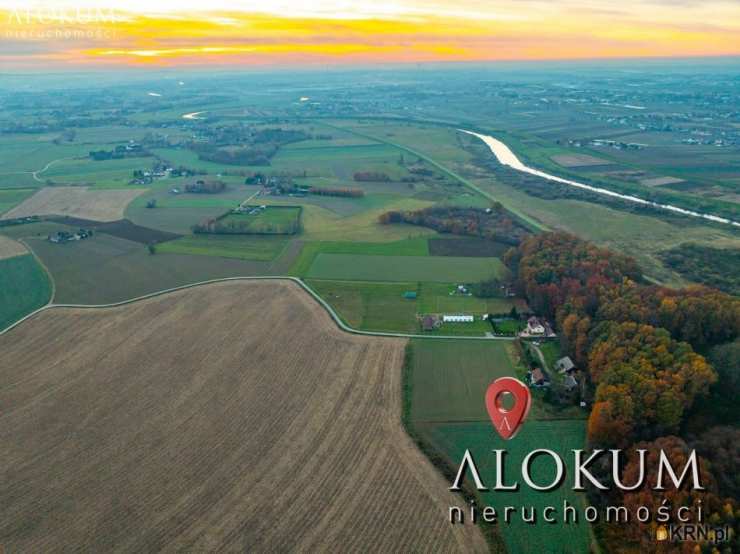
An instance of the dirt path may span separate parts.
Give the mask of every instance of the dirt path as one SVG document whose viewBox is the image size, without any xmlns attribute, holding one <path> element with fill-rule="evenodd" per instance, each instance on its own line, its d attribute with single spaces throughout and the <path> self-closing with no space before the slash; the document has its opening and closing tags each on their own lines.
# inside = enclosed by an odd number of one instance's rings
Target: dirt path
<svg viewBox="0 0 740 554">
<path fill-rule="evenodd" d="M 404 433 L 400 422 L 401 402 L 400 371 L 405 340 L 359 336 L 340 332 L 325 310 L 293 281 L 232 281 L 183 290 L 114 308 L 92 309 L 55 308 L 40 313 L 0 337 L 0 454 L 4 486 L 0 488 L 0 537 L 9 551 L 235 551 L 244 552 L 309 551 L 408 552 L 413 551 L 482 552 L 488 549 L 477 527 L 451 527 L 446 521 L 447 507 L 461 502 Z"/>
</svg>

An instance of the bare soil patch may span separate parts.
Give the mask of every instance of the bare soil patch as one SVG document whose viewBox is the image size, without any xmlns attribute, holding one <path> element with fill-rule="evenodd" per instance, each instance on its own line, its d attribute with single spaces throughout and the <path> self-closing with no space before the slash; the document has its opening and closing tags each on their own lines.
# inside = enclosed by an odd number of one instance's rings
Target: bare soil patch
<svg viewBox="0 0 740 554">
<path fill-rule="evenodd" d="M 47 187 L 42 189 L 11 210 L 2 215 L 2 219 L 10 219 L 38 215 L 65 215 L 99 221 L 115 221 L 123 218 L 125 208 L 136 197 L 146 191 L 146 189 L 103 189 L 99 190 L 86 187 Z"/>
<path fill-rule="evenodd" d="M 399 552 L 424 551 L 487 551 L 479 530 L 446 523 L 447 507 L 461 502 L 404 433 L 400 423 L 403 340 L 350 335 L 339 331 L 321 307 L 295 284 L 285 282 L 230 282 L 195 288 L 112 309 L 53 309 L 41 313 L 0 338 L 0 463 L 3 485 L 0 489 L 0 539 L 9 552 L 86 551 L 90 552 L 215 551 L 246 552 L 316 551 Z"/>
<path fill-rule="evenodd" d="M 561 155 L 556 155 L 551 157 L 552 161 L 564 167 L 575 167 L 592 166 L 609 165 L 613 162 L 585 154 L 563 154 Z"/>
<path fill-rule="evenodd" d="M 28 252 L 24 245 L 17 241 L 5 236 L 0 235 L 0 260 L 10 258 L 21 255 L 27 254 Z"/>
<path fill-rule="evenodd" d="M 680 183 L 684 182 L 684 180 L 679 178 L 665 176 L 663 177 L 658 177 L 639 180 L 641 184 L 647 186 L 661 186 Z"/>
</svg>

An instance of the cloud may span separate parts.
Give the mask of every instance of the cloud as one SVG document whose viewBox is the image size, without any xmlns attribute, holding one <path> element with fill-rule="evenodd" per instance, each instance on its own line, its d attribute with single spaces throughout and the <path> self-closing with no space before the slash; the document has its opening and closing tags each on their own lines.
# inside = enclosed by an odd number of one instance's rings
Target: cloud
<svg viewBox="0 0 740 554">
<path fill-rule="evenodd" d="M 130 0 L 131 12 L 117 12 L 115 21 L 70 22 L 29 20 L 7 25 L 0 42 L 3 55 L 30 62 L 53 59 L 58 64 L 113 64 L 283 63 L 301 59 L 336 61 L 395 61 L 596 58 L 644 56 L 696 56 L 740 54 L 740 5 L 726 2 L 713 2 L 710 10 L 698 2 L 683 0 L 677 10 L 677 2 L 654 0 L 626 0 L 620 3 L 603 0 L 564 0 L 545 2 L 538 0 L 431 0 L 382 0 L 370 3 L 351 0 L 324 0 L 316 1 L 279 0 L 269 3 L 246 0 L 228 3 L 229 9 L 218 10 L 226 0 L 157 2 L 158 15 L 136 12 L 152 2 Z"/>
</svg>

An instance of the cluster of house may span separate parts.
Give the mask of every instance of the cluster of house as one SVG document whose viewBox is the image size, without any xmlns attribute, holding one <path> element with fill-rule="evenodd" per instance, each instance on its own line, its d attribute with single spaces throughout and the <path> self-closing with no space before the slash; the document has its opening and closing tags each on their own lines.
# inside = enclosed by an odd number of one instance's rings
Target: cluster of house
<svg viewBox="0 0 740 554">
<path fill-rule="evenodd" d="M 627 143 L 613 140 L 603 139 L 594 139 L 590 141 L 590 145 L 595 146 L 599 146 L 603 147 L 606 146 L 618 149 L 640 150 L 648 146 L 647 144 L 639 143 Z"/>
<path fill-rule="evenodd" d="M 528 319 L 526 328 L 519 333 L 519 336 L 524 338 L 531 337 L 542 337 L 551 338 L 557 336 L 548 322 L 543 318 L 539 318 L 536 316 L 532 316 Z"/>
<path fill-rule="evenodd" d="M 564 376 L 563 381 L 563 385 L 566 390 L 570 391 L 578 387 L 578 383 L 576 376 L 578 371 L 570 357 L 566 356 L 557 360 L 554 365 L 554 369 L 560 374 Z M 527 377 L 531 386 L 538 387 L 546 387 L 550 386 L 550 378 L 539 368 L 536 367 L 528 372 Z"/>
<path fill-rule="evenodd" d="M 65 231 L 61 231 L 48 235 L 48 240 L 53 243 L 59 244 L 86 239 L 93 235 L 93 230 L 80 229 L 76 232 L 72 233 Z"/>
</svg>

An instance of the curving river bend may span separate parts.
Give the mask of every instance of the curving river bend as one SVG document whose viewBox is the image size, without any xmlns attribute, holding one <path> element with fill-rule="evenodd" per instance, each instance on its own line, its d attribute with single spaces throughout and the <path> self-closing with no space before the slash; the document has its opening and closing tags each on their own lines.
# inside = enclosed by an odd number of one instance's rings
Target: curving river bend
<svg viewBox="0 0 740 554">
<path fill-rule="evenodd" d="M 477 137 L 487 145 L 501 164 L 508 166 L 514 169 L 550 180 L 586 190 L 636 203 L 651 206 L 688 216 L 702 218 L 712 221 L 740 227 L 740 223 L 726 218 L 694 211 L 667 204 L 657 203 L 634 196 L 621 194 L 607 189 L 596 187 L 575 181 L 563 178 L 529 167 L 522 163 L 506 144 L 490 136 L 458 128 L 458 131 Z"/>
</svg>

